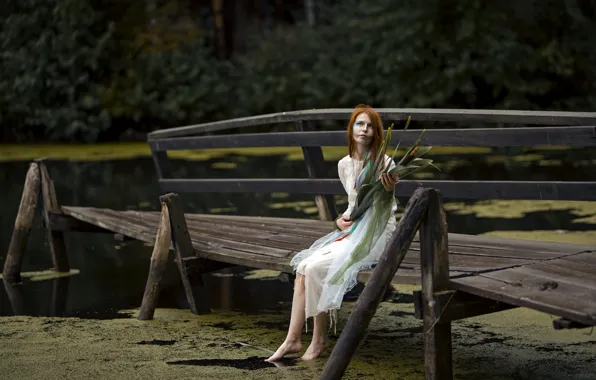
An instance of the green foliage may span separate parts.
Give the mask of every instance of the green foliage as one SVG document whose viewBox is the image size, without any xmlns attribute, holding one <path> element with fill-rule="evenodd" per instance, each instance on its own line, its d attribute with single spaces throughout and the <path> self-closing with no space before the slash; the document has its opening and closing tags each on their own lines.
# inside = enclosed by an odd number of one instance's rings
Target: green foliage
<svg viewBox="0 0 596 380">
<path fill-rule="evenodd" d="M 7 0 L 9 12 L 0 18 L 0 40 L 2 44 L 0 51 L 0 65 L 2 73 L 0 80 L 0 103 L 3 127 L 19 128 L 19 135 L 28 135 L 40 139 L 80 139 L 92 141 L 110 125 L 110 117 L 100 103 L 98 81 L 109 66 L 106 56 L 110 42 L 111 28 L 89 4 L 86 0 Z"/>
<path fill-rule="evenodd" d="M 594 109 L 596 71 L 588 62 L 593 62 L 594 46 L 589 44 L 594 22 L 574 22 L 562 3 L 549 3 L 550 13 L 545 15 L 530 10 L 530 20 L 520 20 L 516 15 L 527 2 L 486 2 L 478 0 L 432 0 L 421 2 L 411 0 L 400 2 L 399 6 L 392 0 L 369 2 L 347 0 L 334 8 L 332 23 L 310 31 L 304 26 L 264 44 L 246 59 L 251 82 L 269 111 L 316 107 L 350 107 L 362 102 L 385 107 L 432 107 L 550 109 Z"/>
<path fill-rule="evenodd" d="M 498 3 L 478 0 L 378 1 L 318 1 L 317 5 L 331 4 L 330 8 L 318 7 L 316 27 L 301 24 L 273 29 L 267 38 L 259 37 L 247 52 L 228 61 L 215 60 L 210 46 L 203 41 L 210 36 L 196 21 L 198 16 L 186 14 L 179 1 L 164 2 L 151 14 L 142 0 L 8 0 L 0 12 L 0 125 L 4 134 L 31 140 L 94 140 L 117 137 L 127 129 L 141 131 L 264 113 L 313 108 L 350 107 L 363 102 L 379 107 L 431 107 L 524 109 L 593 110 L 596 105 L 596 47 L 596 3 L 592 0 L 504 0 Z M 174 26 L 172 20 L 183 20 Z"/>
<path fill-rule="evenodd" d="M 225 62 L 218 62 L 211 56 L 209 51 L 200 40 L 182 44 L 177 49 L 155 52 L 143 52 L 129 63 L 130 67 L 123 76 L 117 77 L 113 87 L 107 88 L 104 93 L 106 101 L 106 105 L 114 116 L 130 119 L 147 130 L 174 126 L 223 117 L 222 110 L 231 106 L 229 95 L 230 83 L 224 80 L 229 65 Z"/>
</svg>

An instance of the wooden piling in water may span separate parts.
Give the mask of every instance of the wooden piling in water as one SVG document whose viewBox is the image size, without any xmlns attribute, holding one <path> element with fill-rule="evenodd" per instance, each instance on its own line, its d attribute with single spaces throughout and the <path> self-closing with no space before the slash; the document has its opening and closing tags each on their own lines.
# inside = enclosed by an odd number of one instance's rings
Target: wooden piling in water
<svg viewBox="0 0 596 380">
<path fill-rule="evenodd" d="M 23 256 L 26 249 L 29 234 L 31 230 L 37 207 L 40 190 L 40 173 L 38 163 L 32 162 L 27 173 L 22 196 L 15 222 L 13 232 L 4 265 L 3 272 L 3 276 L 4 280 L 12 283 L 16 283 L 21 281 L 20 273 L 22 264 Z"/>
<path fill-rule="evenodd" d="M 161 211 L 161 216 L 157 232 L 153 251 L 150 262 L 151 262 L 149 273 L 138 318 L 140 320 L 152 320 L 159 296 L 162 276 L 165 271 L 169 257 L 170 245 L 172 241 L 170 219 L 168 208 L 166 204 L 162 202 Z"/>
<path fill-rule="evenodd" d="M 388 286 L 404 258 L 415 235 L 425 215 L 428 201 L 431 190 L 419 188 L 414 193 L 410 199 L 395 232 L 388 243 L 361 295 L 358 299 L 352 312 L 321 374 L 321 378 L 326 380 L 341 379 L 354 353 L 379 305 Z"/>
<path fill-rule="evenodd" d="M 51 229 L 50 216 L 51 213 L 59 213 L 60 209 L 57 198 L 53 181 L 50 176 L 43 159 L 35 160 L 38 165 L 40 173 L 41 189 L 43 209 L 42 211 L 44 222 L 47 230 L 48 242 L 50 247 L 53 264 L 53 270 L 59 272 L 69 272 L 70 268 L 67 255 L 63 232 Z"/>
</svg>

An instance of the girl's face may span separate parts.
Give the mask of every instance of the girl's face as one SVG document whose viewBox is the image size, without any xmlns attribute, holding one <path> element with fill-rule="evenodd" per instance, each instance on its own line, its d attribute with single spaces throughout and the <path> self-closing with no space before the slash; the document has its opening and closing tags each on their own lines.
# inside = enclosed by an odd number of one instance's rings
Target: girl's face
<svg viewBox="0 0 596 380">
<path fill-rule="evenodd" d="M 355 120 L 353 127 L 353 137 L 356 144 L 369 146 L 373 139 L 373 126 L 369 116 L 363 112 L 358 115 Z"/>
</svg>

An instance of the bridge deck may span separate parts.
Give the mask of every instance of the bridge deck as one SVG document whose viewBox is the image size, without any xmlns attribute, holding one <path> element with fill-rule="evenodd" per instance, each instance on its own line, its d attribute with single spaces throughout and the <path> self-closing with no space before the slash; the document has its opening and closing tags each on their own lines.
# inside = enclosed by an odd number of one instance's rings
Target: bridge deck
<svg viewBox="0 0 596 380">
<path fill-rule="evenodd" d="M 596 325 L 596 250 L 593 246 L 484 237 L 449 233 L 449 260 L 451 283 L 453 289 L 518 306 L 527 307 L 589 325 Z M 317 220 L 199 214 L 185 214 L 188 228 L 196 255 L 216 261 L 256 268 L 271 269 L 291 273 L 290 259 L 299 251 L 310 246 L 314 240 L 330 231 L 332 227 L 331 223 Z M 62 212 L 76 219 L 134 239 L 150 243 L 154 243 L 160 212 L 119 211 L 108 209 L 62 206 Z M 420 282 L 419 242 L 416 237 L 394 278 L 395 283 L 416 284 Z M 366 279 L 370 273 L 363 272 L 360 279 Z"/>
</svg>

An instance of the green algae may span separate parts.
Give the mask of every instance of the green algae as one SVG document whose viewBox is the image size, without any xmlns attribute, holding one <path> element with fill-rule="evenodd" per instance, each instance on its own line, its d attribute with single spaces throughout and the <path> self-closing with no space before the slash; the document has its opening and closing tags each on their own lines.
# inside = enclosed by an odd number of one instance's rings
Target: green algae
<svg viewBox="0 0 596 380">
<path fill-rule="evenodd" d="M 243 359 L 255 356 L 265 358 L 266 353 L 250 347 L 242 347 L 238 341 L 273 350 L 283 341 L 289 321 L 289 304 L 282 312 L 264 310 L 258 314 L 213 310 L 211 314 L 195 315 L 186 310 L 156 309 L 154 321 L 136 321 L 137 309 L 121 311 L 130 315 L 131 319 L 95 320 L 73 318 L 19 317 L 1 317 L 0 331 L 4 344 L 0 346 L 0 372 L 12 379 L 49 378 L 152 378 L 167 379 L 214 378 L 237 379 L 287 379 L 297 380 L 318 378 L 338 336 L 330 332 L 331 346 L 321 358 L 308 362 L 299 362 L 295 367 L 267 368 L 251 371 L 219 366 L 168 366 L 167 361 L 202 359 Z M 571 331 L 556 331 L 551 328 L 552 318 L 548 315 L 521 308 L 453 322 L 454 373 L 456 378 L 466 380 L 485 378 L 516 378 L 521 368 L 533 368 L 523 379 L 563 379 L 591 374 L 596 338 L 585 330 Z M 423 362 L 422 323 L 414 317 L 413 304 L 383 302 L 370 324 L 366 335 L 353 356 L 343 379 L 424 379 Z M 347 321 L 354 302 L 345 302 L 339 313 L 338 334 Z M 303 351 L 311 338 L 312 321 L 309 321 L 309 334 L 303 332 Z M 418 287 L 398 285 L 398 292 L 409 293 Z M 152 341 L 169 341 L 168 345 L 146 344 Z M 560 357 L 566 358 L 567 366 L 561 366 Z"/>
<path fill-rule="evenodd" d="M 564 210 L 568 211 L 577 218 L 572 221 L 575 223 L 591 223 L 596 224 L 596 202 L 579 201 L 539 200 L 487 200 L 472 203 L 454 202 L 445 203 L 445 209 L 454 213 L 461 215 L 468 215 L 472 214 L 479 217 L 490 218 L 520 218 L 529 213 L 536 212 Z"/>
<path fill-rule="evenodd" d="M 248 271 L 244 277 L 244 279 L 249 280 L 273 280 L 277 279 L 280 274 L 280 272 L 279 271 L 264 269 L 255 269 L 257 270 L 252 270 Z"/>
<path fill-rule="evenodd" d="M 23 278 L 27 278 L 28 280 L 33 282 L 49 280 L 59 278 L 68 277 L 79 274 L 80 270 L 76 269 L 72 269 L 68 272 L 57 272 L 53 270 L 49 269 L 50 270 L 38 271 L 21 272 L 20 275 Z M 4 277 L 0 272 L 0 280 Z"/>
<path fill-rule="evenodd" d="M 596 231 L 578 231 L 556 230 L 524 231 L 509 230 L 505 231 L 492 231 L 481 234 L 482 236 L 497 237 L 538 241 L 561 242 L 565 243 L 589 245 L 596 244 Z"/>
<path fill-rule="evenodd" d="M 0 162 L 31 160 L 43 157 L 50 159 L 59 159 L 75 161 L 102 161 L 106 160 L 151 157 L 151 150 L 146 142 L 124 142 L 122 143 L 106 143 L 89 145 L 77 144 L 33 144 L 29 145 L 7 144 L 0 145 Z M 193 161 L 215 159 L 230 155 L 247 156 L 270 156 L 279 155 L 290 161 L 304 160 L 303 152 L 301 147 L 258 147 L 254 148 L 229 148 L 168 151 L 168 157 L 178 159 L 183 159 Z M 432 155 L 457 154 L 483 154 L 490 153 L 490 148 L 478 147 L 435 147 L 428 153 Z M 326 161 L 336 161 L 347 155 L 347 147 L 343 146 L 335 147 L 321 147 Z M 232 162 L 215 164 L 215 168 L 230 169 L 235 168 L 237 164 Z"/>
</svg>

